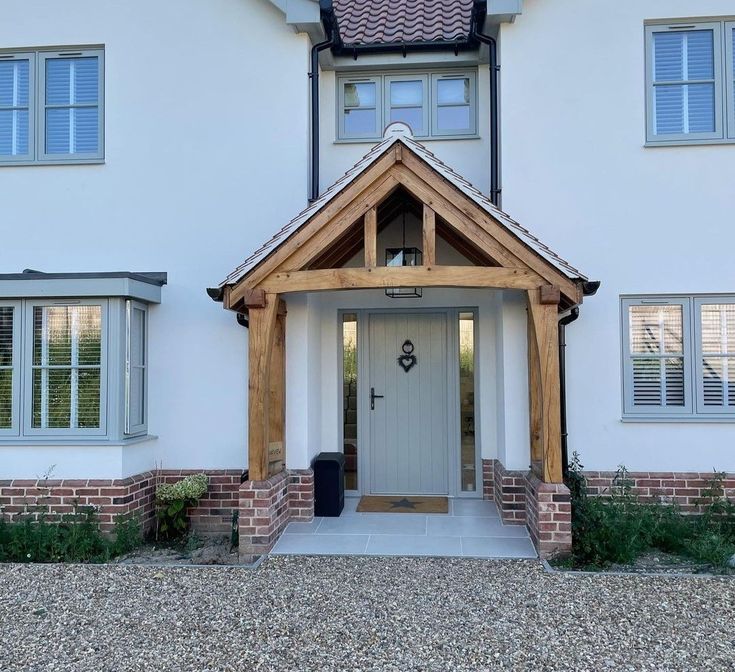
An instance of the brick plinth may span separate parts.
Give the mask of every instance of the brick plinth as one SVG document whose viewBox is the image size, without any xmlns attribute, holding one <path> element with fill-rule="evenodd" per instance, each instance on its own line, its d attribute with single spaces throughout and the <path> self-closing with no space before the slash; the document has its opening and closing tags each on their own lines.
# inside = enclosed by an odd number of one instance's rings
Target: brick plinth
<svg viewBox="0 0 735 672">
<path fill-rule="evenodd" d="M 566 485 L 545 483 L 532 473 L 528 473 L 525 478 L 526 490 L 526 512 L 527 526 L 532 540 L 540 556 L 546 558 L 571 551 L 572 545 L 570 493 Z"/>
<path fill-rule="evenodd" d="M 630 481 L 632 488 L 631 492 L 642 500 L 647 500 L 679 505 L 683 512 L 695 514 L 701 512 L 706 494 L 712 483 L 714 472 L 628 472 L 625 477 Z M 609 495 L 616 472 L 584 471 L 584 475 L 587 481 L 588 494 L 604 496 Z M 728 473 L 723 484 L 725 497 L 735 500 L 735 473 Z"/>
<path fill-rule="evenodd" d="M 524 472 L 506 470 L 503 464 L 498 460 L 493 460 L 493 489 L 495 502 L 500 516 L 504 524 L 526 524 L 526 476 Z"/>
<path fill-rule="evenodd" d="M 165 482 L 175 482 L 190 474 L 205 473 L 209 476 L 208 492 L 188 513 L 192 529 L 202 535 L 229 535 L 234 511 L 239 507 L 240 470 L 156 470 L 121 479 L 28 479 L 0 480 L 0 516 L 11 521 L 24 516 L 30 516 L 37 519 L 42 515 L 54 521 L 64 514 L 73 512 L 75 507 L 92 507 L 96 509 L 102 531 L 107 532 L 113 530 L 116 517 L 120 515 L 136 516 L 145 531 L 153 529 L 155 521 L 155 491 L 158 484 Z"/>
<path fill-rule="evenodd" d="M 314 474 L 312 469 L 304 470 L 289 470 L 289 477 L 288 491 L 289 499 L 290 519 L 295 521 L 308 522 L 312 520 L 314 516 Z"/>
<path fill-rule="evenodd" d="M 494 469 L 496 460 L 487 459 L 483 459 L 482 462 L 483 491 L 483 499 L 486 500 L 494 501 L 495 496 L 494 491 Z"/>
</svg>

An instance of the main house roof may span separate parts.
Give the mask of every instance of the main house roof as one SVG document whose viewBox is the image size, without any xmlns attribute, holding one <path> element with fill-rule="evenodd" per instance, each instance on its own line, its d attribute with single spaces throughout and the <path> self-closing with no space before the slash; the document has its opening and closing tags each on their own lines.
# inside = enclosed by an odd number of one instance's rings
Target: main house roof
<svg viewBox="0 0 735 672">
<path fill-rule="evenodd" d="M 536 254 L 572 281 L 585 281 L 589 278 L 542 242 L 528 230 L 496 206 L 483 194 L 459 174 L 444 163 L 424 146 L 405 133 L 399 132 L 388 135 L 383 141 L 373 147 L 365 156 L 309 206 L 289 222 L 259 248 L 248 257 L 222 281 L 221 286 L 232 285 L 237 283 L 304 226 L 331 201 L 371 166 L 391 150 L 396 143 L 401 143 L 422 160 L 440 176 L 448 181 Z"/>
<path fill-rule="evenodd" d="M 438 42 L 464 41 L 469 37 L 474 0 L 333 0 L 333 8 L 338 24 L 340 37 L 344 46 Z"/>
</svg>

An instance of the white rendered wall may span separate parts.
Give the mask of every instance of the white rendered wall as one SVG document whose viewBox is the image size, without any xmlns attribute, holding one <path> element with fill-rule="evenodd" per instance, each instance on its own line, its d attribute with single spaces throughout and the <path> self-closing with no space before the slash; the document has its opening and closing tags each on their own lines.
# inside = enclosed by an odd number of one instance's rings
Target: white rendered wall
<svg viewBox="0 0 735 672">
<path fill-rule="evenodd" d="M 161 305 L 150 309 L 149 431 L 159 439 L 126 447 L 86 447 L 0 448 L 0 477 L 35 477 L 55 463 L 57 475 L 96 477 L 127 476 L 160 464 L 165 468 L 237 468 L 246 466 L 247 331 L 235 323 L 235 316 L 207 297 L 204 288 L 215 285 L 306 204 L 308 129 L 308 41 L 285 24 L 283 15 L 267 0 L 109 0 L 3 0 L 0 25 L 0 49 L 103 43 L 105 50 L 105 164 L 78 166 L 0 167 L 1 232 L 0 273 L 17 272 L 25 268 L 64 272 L 132 270 L 169 272 Z"/>
<path fill-rule="evenodd" d="M 603 286 L 597 296 L 585 299 L 579 320 L 568 328 L 568 397 L 570 450 L 577 450 L 588 469 L 615 469 L 621 462 L 631 470 L 682 471 L 735 470 L 735 425 L 697 422 L 621 423 L 621 360 L 619 295 L 631 293 L 735 293 L 733 206 L 735 202 L 735 145 L 645 148 L 644 20 L 661 18 L 722 16 L 735 13 L 735 5 L 719 0 L 650 0 L 646 2 L 620 2 L 616 0 L 525 0 L 523 14 L 511 25 L 503 25 L 501 33 L 503 208 Z"/>
</svg>

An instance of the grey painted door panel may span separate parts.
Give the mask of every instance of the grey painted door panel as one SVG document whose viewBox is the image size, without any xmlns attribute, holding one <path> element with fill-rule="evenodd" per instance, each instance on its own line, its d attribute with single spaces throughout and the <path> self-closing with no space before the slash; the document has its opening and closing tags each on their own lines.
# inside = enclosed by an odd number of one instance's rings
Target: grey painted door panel
<svg viewBox="0 0 735 672">
<path fill-rule="evenodd" d="M 375 388 L 375 394 L 385 396 L 375 400 L 375 409 L 366 408 L 370 418 L 370 491 L 376 494 L 448 494 L 447 349 L 447 316 L 443 313 L 373 314 L 369 316 L 369 387 Z M 417 364 L 407 372 L 397 363 L 406 339 L 413 343 Z"/>
</svg>

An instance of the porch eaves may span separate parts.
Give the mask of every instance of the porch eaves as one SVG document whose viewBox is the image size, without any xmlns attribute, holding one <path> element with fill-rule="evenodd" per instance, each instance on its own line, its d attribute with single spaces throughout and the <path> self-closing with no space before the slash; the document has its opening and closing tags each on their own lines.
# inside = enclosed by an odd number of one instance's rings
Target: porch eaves
<svg viewBox="0 0 735 672">
<path fill-rule="evenodd" d="M 258 265 L 292 236 L 354 180 L 389 151 L 397 143 L 401 143 L 480 207 L 540 257 L 574 282 L 586 282 L 588 277 L 542 242 L 527 229 L 492 203 L 488 197 L 483 194 L 469 182 L 437 157 L 424 146 L 406 135 L 390 135 L 374 147 L 356 164 L 331 186 L 315 201 L 278 231 L 275 235 L 249 256 L 220 283 L 220 288 L 239 282 Z"/>
</svg>

